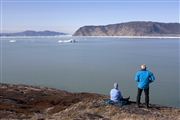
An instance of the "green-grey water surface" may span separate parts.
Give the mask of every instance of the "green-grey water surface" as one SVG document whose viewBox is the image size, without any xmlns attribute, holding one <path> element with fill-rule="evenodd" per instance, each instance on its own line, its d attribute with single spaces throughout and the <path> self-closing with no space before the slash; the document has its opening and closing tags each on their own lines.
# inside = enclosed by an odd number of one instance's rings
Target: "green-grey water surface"
<svg viewBox="0 0 180 120">
<path fill-rule="evenodd" d="M 26 84 L 41 86 L 45 86 L 57 88 L 74 92 L 94 92 L 108 95 L 110 90 L 113 86 L 113 82 L 118 82 L 120 89 L 125 97 L 130 95 L 132 100 L 136 99 L 137 88 L 134 80 L 134 76 L 139 67 L 140 64 L 147 64 L 149 70 L 150 70 L 155 74 L 156 80 L 150 87 L 150 102 L 156 104 L 171 106 L 180 107 L 180 91 L 179 84 L 180 86 L 179 71 L 179 50 L 180 40 L 167 38 L 168 39 L 150 38 L 139 38 L 93 37 L 75 37 L 73 38 L 79 42 L 75 43 L 58 43 L 59 40 L 69 39 L 72 37 L 42 37 L 20 38 L 14 37 L 16 38 L 1 38 L 1 58 L 2 62 L 1 67 L 2 71 L 1 78 L 2 78 L 1 82 L 5 83 Z M 17 42 L 8 42 L 11 40 L 15 40 Z"/>
</svg>

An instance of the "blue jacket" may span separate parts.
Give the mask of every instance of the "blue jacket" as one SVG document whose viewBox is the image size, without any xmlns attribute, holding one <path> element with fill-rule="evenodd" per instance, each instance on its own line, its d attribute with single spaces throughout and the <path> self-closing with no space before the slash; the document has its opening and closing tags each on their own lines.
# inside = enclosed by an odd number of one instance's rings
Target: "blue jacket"
<svg viewBox="0 0 180 120">
<path fill-rule="evenodd" d="M 135 76 L 135 80 L 138 84 L 138 88 L 143 89 L 145 89 L 149 87 L 149 83 L 153 82 L 155 79 L 155 78 L 152 72 L 151 72 L 147 70 L 141 70 L 137 72 Z"/>
<path fill-rule="evenodd" d="M 110 99 L 115 102 L 119 102 L 122 98 L 122 96 L 120 90 L 118 89 L 113 88 L 112 90 L 111 88 L 110 95 Z"/>
</svg>

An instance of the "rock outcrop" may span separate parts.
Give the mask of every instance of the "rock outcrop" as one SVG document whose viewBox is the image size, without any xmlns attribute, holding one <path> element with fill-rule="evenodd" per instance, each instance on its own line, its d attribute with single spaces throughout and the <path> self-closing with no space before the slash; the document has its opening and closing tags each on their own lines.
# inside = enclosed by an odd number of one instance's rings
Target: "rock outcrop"
<svg viewBox="0 0 180 120">
<path fill-rule="evenodd" d="M 36 87 L 24 85 L 20 85 L 0 84 L 0 119 L 19 119 L 42 120 L 98 120 L 180 120 L 180 109 L 156 105 L 151 104 L 151 108 L 147 109 L 144 107 L 138 109 L 133 101 L 128 105 L 123 106 L 119 107 L 112 105 L 106 105 L 103 100 L 108 98 L 108 96 L 92 93 L 71 93 L 66 91 L 55 89 L 43 87 Z"/>
<path fill-rule="evenodd" d="M 74 34 L 74 36 L 180 36 L 180 24 L 178 23 L 169 23 L 151 22 L 126 22 L 128 23 L 113 24 L 102 26 L 84 26 L 78 29 Z"/>
</svg>

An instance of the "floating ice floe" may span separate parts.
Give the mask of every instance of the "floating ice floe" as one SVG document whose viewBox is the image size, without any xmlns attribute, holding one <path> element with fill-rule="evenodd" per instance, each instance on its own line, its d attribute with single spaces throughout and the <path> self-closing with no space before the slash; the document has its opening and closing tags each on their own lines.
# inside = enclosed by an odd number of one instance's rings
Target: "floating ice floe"
<svg viewBox="0 0 180 120">
<path fill-rule="evenodd" d="M 59 40 L 58 43 L 73 43 L 77 42 L 77 41 L 73 39 L 68 39 L 70 40 Z"/>
<path fill-rule="evenodd" d="M 13 43 L 17 41 L 15 40 L 9 40 L 9 42 Z"/>
</svg>

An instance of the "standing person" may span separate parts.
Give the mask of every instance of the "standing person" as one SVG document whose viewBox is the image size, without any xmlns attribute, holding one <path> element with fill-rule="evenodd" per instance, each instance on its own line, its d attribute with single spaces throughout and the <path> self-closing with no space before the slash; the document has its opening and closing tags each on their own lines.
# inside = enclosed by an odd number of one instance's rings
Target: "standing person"
<svg viewBox="0 0 180 120">
<path fill-rule="evenodd" d="M 145 95 L 145 99 L 146 107 L 149 108 L 149 84 L 155 80 L 155 78 L 152 72 L 148 71 L 146 66 L 147 65 L 143 64 L 139 67 L 141 67 L 141 70 L 138 71 L 135 76 L 135 80 L 137 83 L 138 87 L 137 98 L 136 102 L 138 107 L 140 107 L 139 104 L 140 106 L 140 102 L 142 91 L 144 90 Z"/>
</svg>

